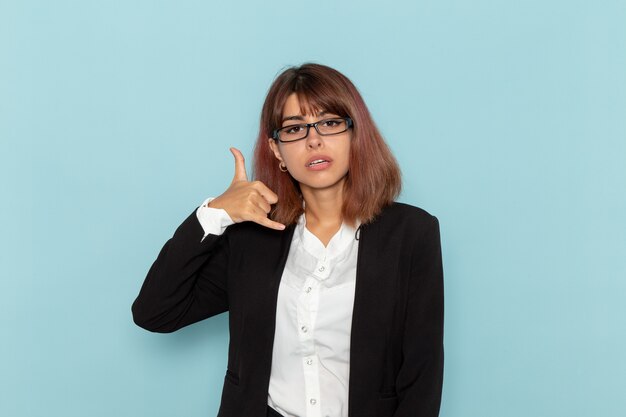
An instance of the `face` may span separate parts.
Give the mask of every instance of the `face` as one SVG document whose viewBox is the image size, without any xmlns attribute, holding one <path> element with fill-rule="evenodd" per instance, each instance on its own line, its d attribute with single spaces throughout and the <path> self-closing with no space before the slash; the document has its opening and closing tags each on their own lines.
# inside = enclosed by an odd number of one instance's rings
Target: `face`
<svg viewBox="0 0 626 417">
<path fill-rule="evenodd" d="M 285 164 L 290 174 L 299 182 L 302 191 L 328 189 L 342 189 L 349 167 L 350 142 L 352 131 L 351 129 L 339 134 L 330 136 L 321 136 L 312 126 L 306 138 L 298 141 L 283 143 L 269 138 L 269 144 L 277 159 Z M 339 115 L 322 111 L 315 115 L 307 114 L 301 114 L 299 101 L 296 94 L 292 93 L 288 98 L 283 108 L 282 115 L 282 126 L 303 123 L 312 123 L 325 119 L 339 116 Z"/>
</svg>

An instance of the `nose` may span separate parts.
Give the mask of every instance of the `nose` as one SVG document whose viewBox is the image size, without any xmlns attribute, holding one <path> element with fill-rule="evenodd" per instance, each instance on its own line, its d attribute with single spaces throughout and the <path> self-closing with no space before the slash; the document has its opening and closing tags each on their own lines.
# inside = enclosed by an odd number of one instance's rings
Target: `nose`
<svg viewBox="0 0 626 417">
<path fill-rule="evenodd" d="M 308 134 L 305 140 L 307 148 L 312 149 L 318 148 L 322 146 L 323 144 L 323 140 L 317 131 L 312 125 L 309 129 L 309 130 Z"/>
</svg>

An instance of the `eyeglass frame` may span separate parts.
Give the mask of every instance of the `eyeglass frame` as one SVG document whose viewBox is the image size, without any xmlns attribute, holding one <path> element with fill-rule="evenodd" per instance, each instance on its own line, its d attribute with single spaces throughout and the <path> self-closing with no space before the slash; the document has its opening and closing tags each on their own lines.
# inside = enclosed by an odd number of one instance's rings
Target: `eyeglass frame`
<svg viewBox="0 0 626 417">
<path fill-rule="evenodd" d="M 282 143 L 291 143 L 299 141 L 307 138 L 310 132 L 310 128 L 313 127 L 320 136 L 332 136 L 344 133 L 354 126 L 354 122 L 350 117 L 346 116 L 347 117 L 332 117 L 320 120 L 316 122 L 312 123 L 300 123 L 281 127 L 272 131 L 272 139 L 276 140 Z M 333 133 L 329 134 L 325 133 L 321 133 L 318 128 L 318 124 L 332 119 L 341 119 L 345 120 L 347 125 L 345 130 L 341 132 Z M 301 138 L 287 141 L 280 139 L 279 135 L 279 131 L 292 126 L 302 126 L 306 127 L 306 134 Z"/>
</svg>

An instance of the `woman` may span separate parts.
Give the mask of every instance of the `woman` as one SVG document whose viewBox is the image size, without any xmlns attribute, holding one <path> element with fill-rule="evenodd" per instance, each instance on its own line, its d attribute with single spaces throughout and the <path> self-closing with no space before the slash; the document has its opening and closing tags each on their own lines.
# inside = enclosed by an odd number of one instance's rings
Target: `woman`
<svg viewBox="0 0 626 417">
<path fill-rule="evenodd" d="M 438 416 L 441 395 L 443 363 L 443 294 L 441 252 L 437 219 L 421 209 L 394 202 L 400 190 L 400 171 L 356 88 L 343 74 L 323 65 L 307 64 L 285 70 L 273 83 L 264 103 L 254 157 L 256 181 L 248 181 L 241 152 L 231 149 L 235 159 L 235 176 L 229 188 L 219 197 L 207 200 L 181 224 L 161 251 L 148 274 L 132 310 L 136 324 L 154 332 L 169 332 L 228 310 L 230 337 L 228 362 L 219 416 L 257 417 L 268 416 Z"/>
</svg>

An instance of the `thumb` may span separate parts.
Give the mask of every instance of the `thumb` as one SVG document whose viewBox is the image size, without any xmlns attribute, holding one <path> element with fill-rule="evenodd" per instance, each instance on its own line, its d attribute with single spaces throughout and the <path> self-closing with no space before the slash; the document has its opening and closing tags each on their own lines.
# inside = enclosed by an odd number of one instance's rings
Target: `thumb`
<svg viewBox="0 0 626 417">
<path fill-rule="evenodd" d="M 230 150 L 234 157 L 235 161 L 235 173 L 233 178 L 233 182 L 238 181 L 248 181 L 247 175 L 245 167 L 245 160 L 242 153 L 237 149 L 231 146 Z"/>
</svg>

